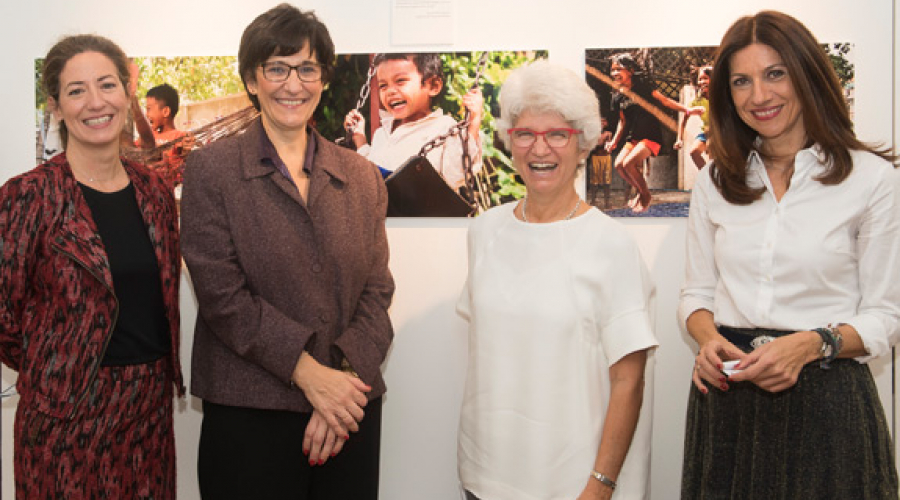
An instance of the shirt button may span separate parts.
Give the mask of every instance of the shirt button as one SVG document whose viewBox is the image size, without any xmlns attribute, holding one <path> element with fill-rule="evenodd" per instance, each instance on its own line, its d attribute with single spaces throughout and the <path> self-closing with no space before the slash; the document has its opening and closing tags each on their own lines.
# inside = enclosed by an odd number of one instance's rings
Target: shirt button
<svg viewBox="0 0 900 500">
<path fill-rule="evenodd" d="M 311 268 L 314 273 L 320 273 L 322 270 L 322 266 L 318 263 L 314 263 Z"/>
<path fill-rule="evenodd" d="M 319 318 L 320 322 L 325 323 L 327 323 L 328 319 L 328 318 L 327 314 L 323 313 L 322 312 L 319 316 Z"/>
</svg>

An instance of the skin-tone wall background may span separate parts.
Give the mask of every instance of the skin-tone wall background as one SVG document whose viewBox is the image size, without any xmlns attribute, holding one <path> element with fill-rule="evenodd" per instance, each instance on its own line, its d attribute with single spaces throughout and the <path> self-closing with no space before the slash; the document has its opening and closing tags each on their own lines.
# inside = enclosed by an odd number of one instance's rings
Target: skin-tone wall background
<svg viewBox="0 0 900 500">
<path fill-rule="evenodd" d="M 574 0 L 551 3 L 533 0 L 455 1 L 455 42 L 448 46 L 391 46 L 391 2 L 310 0 L 299 7 L 314 10 L 328 26 L 338 52 L 419 51 L 547 49 L 553 61 L 583 72 L 584 48 L 716 45 L 727 26 L 739 16 L 766 8 L 780 8 L 804 22 L 822 42 L 843 41 L 855 43 L 856 85 L 855 117 L 857 134 L 866 140 L 888 143 L 897 137 L 896 78 L 900 37 L 895 37 L 898 16 L 892 0 L 867 0 L 864 10 L 850 0 L 797 0 L 785 6 L 783 2 L 755 1 L 676 5 L 660 0 L 635 0 L 626 12 L 620 4 Z M 389 389 L 385 400 L 382 455 L 381 498 L 396 500 L 459 498 L 455 464 L 456 425 L 466 360 L 466 329 L 453 308 L 465 275 L 465 219 L 392 219 L 388 224 L 397 293 L 391 311 L 396 330 L 395 344 L 384 369 Z M 272 0 L 231 4 L 225 12 L 214 0 L 158 1 L 151 14 L 143 5 L 103 0 L 72 2 L 37 0 L 30 2 L 0 2 L 0 45 L 3 49 L 5 107 L 0 129 L 0 182 L 34 165 L 33 59 L 41 57 L 60 35 L 91 31 L 111 38 L 133 55 L 235 55 L 242 29 L 257 15 L 279 2 Z M 656 326 L 661 345 L 655 357 L 651 499 L 672 499 L 680 478 L 684 414 L 694 347 L 675 323 L 675 307 L 683 273 L 685 219 L 678 219 L 622 220 L 637 239 L 657 285 Z M 176 420 L 179 460 L 179 499 L 199 499 L 195 484 L 196 444 L 200 422 L 198 401 L 191 398 L 179 402 Z M 11 429 L 16 402 L 14 398 L 2 402 L 2 498 L 12 498 Z M 183 277 L 182 304 L 185 367 L 189 365 L 191 335 L 196 309 L 188 276 Z M 892 415 L 890 359 L 881 359 L 873 365 L 888 415 Z M 14 382 L 15 374 L 3 368 L 3 388 Z M 620 20 L 624 17 L 640 21 L 640 29 Z"/>
</svg>

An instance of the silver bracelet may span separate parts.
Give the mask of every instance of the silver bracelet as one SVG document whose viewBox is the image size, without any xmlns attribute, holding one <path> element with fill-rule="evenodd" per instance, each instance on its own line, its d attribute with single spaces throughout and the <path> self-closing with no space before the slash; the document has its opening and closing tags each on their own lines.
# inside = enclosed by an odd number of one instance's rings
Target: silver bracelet
<svg viewBox="0 0 900 500">
<path fill-rule="evenodd" d="M 591 470 L 591 476 L 596 479 L 603 484 L 607 486 L 612 490 L 616 489 L 617 484 L 615 481 L 601 473 L 595 470 Z"/>
</svg>

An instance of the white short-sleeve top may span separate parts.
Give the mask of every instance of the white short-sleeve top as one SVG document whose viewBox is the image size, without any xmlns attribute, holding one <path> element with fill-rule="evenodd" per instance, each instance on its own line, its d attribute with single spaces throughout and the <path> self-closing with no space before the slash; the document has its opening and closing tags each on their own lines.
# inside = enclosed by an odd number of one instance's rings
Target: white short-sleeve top
<svg viewBox="0 0 900 500">
<path fill-rule="evenodd" d="M 609 366 L 627 354 L 656 346 L 649 315 L 653 287 L 637 246 L 624 227 L 595 208 L 574 219 L 545 224 L 528 224 L 515 218 L 513 203 L 489 210 L 474 221 L 469 232 L 469 275 L 458 304 L 458 313 L 469 321 L 469 357 L 458 439 L 459 472 L 464 487 L 484 499 L 548 500 L 576 498 L 584 487 L 595 462 L 609 398 Z M 649 467 L 649 450 L 631 449 L 620 474 L 615 498 L 642 499 L 646 495 Z M 645 391 L 645 401 L 653 393 L 649 386 Z"/>
</svg>

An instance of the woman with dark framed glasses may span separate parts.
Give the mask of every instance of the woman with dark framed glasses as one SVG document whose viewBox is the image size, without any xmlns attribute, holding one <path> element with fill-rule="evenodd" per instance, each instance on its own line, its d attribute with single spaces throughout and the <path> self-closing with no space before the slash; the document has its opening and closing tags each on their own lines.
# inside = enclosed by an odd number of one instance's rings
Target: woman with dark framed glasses
<svg viewBox="0 0 900 500">
<path fill-rule="evenodd" d="M 388 249 L 384 224 L 388 196 L 376 167 L 361 157 L 322 138 L 309 123 L 332 72 L 334 48 L 326 27 L 313 15 L 283 3 L 258 17 L 246 28 L 239 49 L 239 70 L 249 97 L 262 116 L 244 134 L 218 142 L 189 156 L 182 203 L 183 252 L 192 278 L 199 306 L 192 363 L 192 393 L 204 401 L 198 468 L 201 495 L 208 499 L 268 499 L 364 500 L 377 498 L 382 394 L 386 389 L 380 370 L 393 336 L 387 310 L 395 288 L 388 267 Z"/>
<path fill-rule="evenodd" d="M 583 201 L 575 190 L 575 175 L 601 134 L 597 97 L 579 75 L 541 60 L 512 72 L 500 91 L 502 138 L 512 153 L 514 167 L 526 185 L 528 195 L 520 201 L 492 209 L 475 219 L 469 231 L 469 276 L 458 303 L 458 311 L 469 323 L 469 364 L 458 437 L 458 454 L 460 479 L 469 499 L 591 499 L 642 498 L 647 490 L 649 462 L 648 420 L 637 430 L 645 393 L 643 381 L 649 353 L 657 344 L 650 322 L 652 285 L 637 246 L 622 226 Z"/>
</svg>

